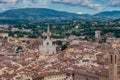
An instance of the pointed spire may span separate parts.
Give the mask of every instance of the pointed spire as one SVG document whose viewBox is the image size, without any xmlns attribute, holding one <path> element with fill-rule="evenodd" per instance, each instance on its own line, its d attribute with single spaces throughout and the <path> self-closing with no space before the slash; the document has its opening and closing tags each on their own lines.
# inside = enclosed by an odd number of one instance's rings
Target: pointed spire
<svg viewBox="0 0 120 80">
<path fill-rule="evenodd" d="M 50 38 L 51 34 L 49 25 L 48 24 L 47 31 L 47 38 Z"/>
<path fill-rule="evenodd" d="M 48 24 L 47 31 L 48 34 L 50 32 L 50 28 Z"/>
</svg>

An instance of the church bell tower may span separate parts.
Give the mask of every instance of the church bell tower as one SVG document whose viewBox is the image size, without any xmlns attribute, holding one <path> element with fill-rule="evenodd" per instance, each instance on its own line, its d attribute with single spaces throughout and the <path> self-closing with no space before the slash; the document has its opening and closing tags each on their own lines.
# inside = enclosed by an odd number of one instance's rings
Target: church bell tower
<svg viewBox="0 0 120 80">
<path fill-rule="evenodd" d="M 109 80 L 118 80 L 118 68 L 117 70 L 118 66 L 118 53 L 119 53 L 117 49 L 112 49 L 110 50 L 109 51 L 109 55 L 110 53 L 109 58 Z"/>
<path fill-rule="evenodd" d="M 47 31 L 47 39 L 50 39 L 51 35 L 50 28 L 48 24 Z"/>
</svg>

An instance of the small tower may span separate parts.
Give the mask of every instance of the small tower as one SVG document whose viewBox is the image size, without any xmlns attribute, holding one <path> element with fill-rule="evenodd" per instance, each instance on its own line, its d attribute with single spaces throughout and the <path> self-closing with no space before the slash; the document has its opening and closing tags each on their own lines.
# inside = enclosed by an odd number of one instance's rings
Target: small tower
<svg viewBox="0 0 120 80">
<path fill-rule="evenodd" d="M 119 53 L 117 49 L 112 49 L 110 50 L 109 51 L 109 55 L 110 53 L 109 58 L 109 80 L 118 80 L 118 68 L 117 70 L 118 64 L 118 53 Z"/>
<path fill-rule="evenodd" d="M 96 39 L 100 39 L 101 37 L 101 31 L 95 31 L 95 37 Z"/>
</svg>

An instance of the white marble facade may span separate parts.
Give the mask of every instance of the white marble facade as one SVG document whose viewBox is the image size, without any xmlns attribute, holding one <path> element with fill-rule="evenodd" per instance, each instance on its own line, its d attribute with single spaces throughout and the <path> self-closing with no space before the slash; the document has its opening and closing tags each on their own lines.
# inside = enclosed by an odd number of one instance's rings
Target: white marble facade
<svg viewBox="0 0 120 80">
<path fill-rule="evenodd" d="M 51 55 L 56 54 L 56 45 L 53 45 L 53 43 L 51 39 L 50 40 L 51 33 L 48 25 L 47 36 L 48 37 L 44 40 L 43 41 L 43 45 L 40 45 L 39 50 L 43 53 L 47 55 Z"/>
</svg>

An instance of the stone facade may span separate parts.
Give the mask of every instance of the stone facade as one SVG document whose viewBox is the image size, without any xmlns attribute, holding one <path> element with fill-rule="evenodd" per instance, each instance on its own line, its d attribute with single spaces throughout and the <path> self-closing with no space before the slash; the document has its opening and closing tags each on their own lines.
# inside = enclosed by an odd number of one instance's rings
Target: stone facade
<svg viewBox="0 0 120 80">
<path fill-rule="evenodd" d="M 120 76 L 118 72 L 119 72 L 118 69 L 118 54 L 119 54 L 118 50 L 114 49 L 110 49 L 112 50 L 109 50 L 109 69 L 106 71 L 102 71 L 98 74 L 100 75 L 94 75 L 93 73 L 93 75 L 90 73 L 89 73 L 82 71 L 77 70 L 79 71 L 75 71 L 74 76 L 74 80 L 120 80 L 120 77 L 118 76 Z"/>
<path fill-rule="evenodd" d="M 39 50 L 45 54 L 47 55 L 51 55 L 56 54 L 56 45 L 53 45 L 51 38 L 50 40 L 51 33 L 49 28 L 48 26 L 47 37 L 44 41 L 43 39 L 43 45 L 39 46 Z"/>
<path fill-rule="evenodd" d="M 52 74 L 47 74 L 47 76 L 42 76 L 44 77 L 40 76 L 39 76 L 33 79 L 34 80 L 66 80 L 67 79 L 67 75 L 64 73 L 50 73 Z"/>
<path fill-rule="evenodd" d="M 44 77 L 44 80 L 66 80 L 66 74 L 57 74 L 55 75 Z"/>
<path fill-rule="evenodd" d="M 88 73 L 86 73 L 82 71 L 76 71 L 74 75 L 74 80 L 99 80 L 99 77 Z"/>
</svg>

